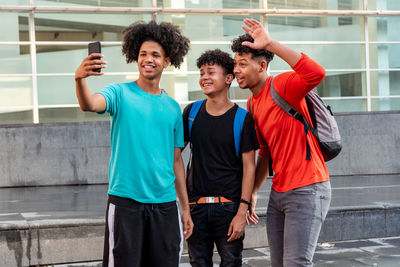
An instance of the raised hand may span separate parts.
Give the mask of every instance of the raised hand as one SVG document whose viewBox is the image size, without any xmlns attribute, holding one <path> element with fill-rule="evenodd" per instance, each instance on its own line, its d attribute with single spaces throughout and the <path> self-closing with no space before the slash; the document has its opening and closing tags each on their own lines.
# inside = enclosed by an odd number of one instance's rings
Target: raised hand
<svg viewBox="0 0 400 267">
<path fill-rule="evenodd" d="M 77 69 L 75 73 L 75 79 L 82 79 L 92 75 L 97 76 L 105 74 L 101 72 L 94 72 L 93 69 L 99 69 L 106 68 L 107 64 L 107 62 L 103 60 L 99 59 L 93 60 L 93 58 L 100 58 L 105 57 L 101 54 L 97 53 L 92 53 L 94 54 L 91 54 L 85 58 Z"/>
<path fill-rule="evenodd" d="M 260 22 L 256 21 L 258 20 L 250 19 L 247 18 L 242 21 L 247 25 L 245 27 L 243 24 L 242 28 L 254 39 L 253 43 L 246 41 L 245 41 L 241 44 L 249 47 L 253 49 L 267 49 L 268 46 L 272 41 L 268 33 L 263 27 Z"/>
</svg>

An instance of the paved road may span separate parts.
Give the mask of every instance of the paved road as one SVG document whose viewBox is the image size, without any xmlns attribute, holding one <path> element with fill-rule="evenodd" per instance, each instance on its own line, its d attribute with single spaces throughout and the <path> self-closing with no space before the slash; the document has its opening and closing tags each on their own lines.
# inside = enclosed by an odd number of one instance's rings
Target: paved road
<svg viewBox="0 0 400 267">
<path fill-rule="evenodd" d="M 330 243 L 324 243 L 319 245 L 314 257 L 314 267 L 352 267 L 365 266 L 388 267 L 400 267 L 400 237 L 395 237 L 393 238 L 371 239 L 365 240 Z M 264 248 L 259 248 L 244 251 L 243 267 L 263 267 L 270 266 L 268 249 Z M 182 259 L 182 263 L 179 267 L 189 267 L 188 258 L 186 254 Z M 215 262 L 219 261 L 219 257 L 215 257 Z M 216 263 L 214 266 L 218 266 Z"/>
<path fill-rule="evenodd" d="M 380 267 L 400 267 L 400 237 L 385 238 L 353 241 L 336 242 L 319 244 L 314 257 L 314 267 L 365 267 L 369 266 Z M 265 267 L 270 266 L 269 257 L 269 252 L 267 248 L 258 248 L 244 251 L 243 267 Z M 102 265 L 98 262 L 85 263 L 66 265 L 54 265 L 54 267 L 99 267 Z M 190 267 L 188 255 L 183 255 L 181 262 L 180 267 Z M 214 256 L 214 267 L 219 267 L 219 258 L 216 253 Z"/>
</svg>

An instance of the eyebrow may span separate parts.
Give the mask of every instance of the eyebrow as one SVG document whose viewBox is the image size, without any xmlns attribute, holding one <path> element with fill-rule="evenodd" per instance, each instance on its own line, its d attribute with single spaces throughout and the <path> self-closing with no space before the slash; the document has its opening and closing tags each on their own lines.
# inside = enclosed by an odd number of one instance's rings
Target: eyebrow
<svg viewBox="0 0 400 267">
<path fill-rule="evenodd" d="M 161 54 L 161 51 L 155 50 L 149 50 L 151 51 L 145 50 L 140 50 L 139 53 L 146 52 L 154 53 Z"/>
<path fill-rule="evenodd" d="M 208 66 L 204 68 L 202 67 L 201 66 L 200 71 L 208 70 L 212 69 L 216 69 L 216 67 L 212 66 Z"/>
</svg>

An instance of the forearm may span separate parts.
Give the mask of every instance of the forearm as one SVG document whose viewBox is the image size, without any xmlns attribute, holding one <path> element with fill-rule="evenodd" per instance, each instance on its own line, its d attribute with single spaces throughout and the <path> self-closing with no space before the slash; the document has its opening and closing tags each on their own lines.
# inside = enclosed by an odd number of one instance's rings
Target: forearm
<svg viewBox="0 0 400 267">
<path fill-rule="evenodd" d="M 299 61 L 301 57 L 300 53 L 284 45 L 277 41 L 273 40 L 272 39 L 270 43 L 266 45 L 265 49 L 275 54 L 281 58 L 288 63 L 291 67 L 295 66 L 298 61 Z"/>
<path fill-rule="evenodd" d="M 259 190 L 266 179 L 268 175 L 268 169 L 269 171 L 268 164 L 268 157 L 264 157 L 260 155 L 258 155 L 255 173 L 255 178 L 253 190 L 252 194 L 256 194 Z"/>
<path fill-rule="evenodd" d="M 188 197 L 185 177 L 184 164 L 181 156 L 178 157 L 180 158 L 175 158 L 174 163 L 174 167 L 173 167 L 176 179 L 175 178 L 175 183 L 176 191 L 181 207 L 183 211 L 189 211 Z"/>
<path fill-rule="evenodd" d="M 93 95 L 90 91 L 89 87 L 87 86 L 86 79 L 82 78 L 77 78 L 79 79 L 75 79 L 76 87 L 76 93 L 80 107 L 82 111 L 95 111 L 94 108 L 94 102 L 93 98 L 95 97 Z"/>
<path fill-rule="evenodd" d="M 255 152 L 253 149 L 252 151 L 244 153 L 243 154 L 242 159 L 243 157 L 243 175 L 242 184 L 241 199 L 242 199 L 249 202 L 251 201 L 251 195 L 253 190 L 255 178 Z M 246 213 L 249 207 L 246 203 L 240 203 L 239 210 L 239 212 Z"/>
</svg>

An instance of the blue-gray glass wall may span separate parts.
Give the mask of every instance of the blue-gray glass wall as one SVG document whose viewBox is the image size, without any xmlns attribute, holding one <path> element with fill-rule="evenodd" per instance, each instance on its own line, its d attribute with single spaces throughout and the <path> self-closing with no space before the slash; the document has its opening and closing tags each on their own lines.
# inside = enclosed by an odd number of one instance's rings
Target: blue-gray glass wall
<svg viewBox="0 0 400 267">
<path fill-rule="evenodd" d="M 267 26 L 272 37 L 297 50 L 305 53 L 323 65 L 326 70 L 326 79 L 315 89 L 336 112 L 360 112 L 400 110 L 400 53 L 396 53 L 400 47 L 400 1 L 393 0 L 202 0 L 35 0 L 0 0 L 0 124 L 101 120 L 109 119 L 105 116 L 80 111 L 75 93 L 74 72 L 87 53 L 87 43 L 101 40 L 108 66 L 103 77 L 88 77 L 88 84 L 94 93 L 110 83 L 133 81 L 139 76 L 136 64 L 127 64 L 121 52 L 122 30 L 131 23 L 139 20 L 148 21 L 152 19 L 171 22 L 178 25 L 186 36 L 190 38 L 192 45 L 183 65 L 178 69 L 170 67 L 165 71 L 160 85 L 184 107 L 188 102 L 204 97 L 198 83 L 199 73 L 195 63 L 198 56 L 206 49 L 220 48 L 230 53 L 230 41 L 244 32 L 241 28 L 243 18 L 252 17 L 261 21 Z M 237 82 L 233 82 L 229 94 L 234 101 L 244 106 L 250 91 L 238 88 Z M 271 75 L 290 70 L 289 66 L 276 56 L 268 69 Z M 376 10 L 384 12 L 371 13 Z"/>
</svg>

